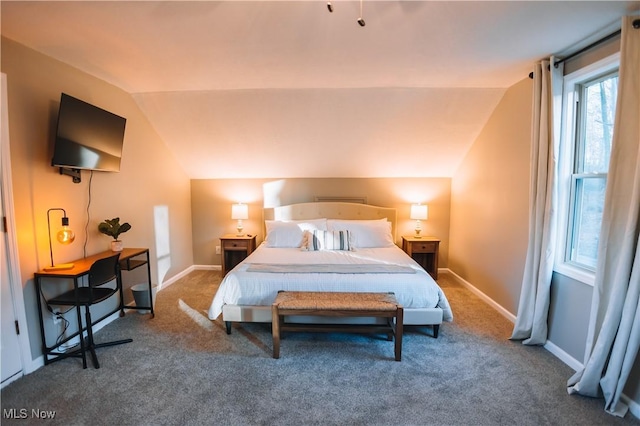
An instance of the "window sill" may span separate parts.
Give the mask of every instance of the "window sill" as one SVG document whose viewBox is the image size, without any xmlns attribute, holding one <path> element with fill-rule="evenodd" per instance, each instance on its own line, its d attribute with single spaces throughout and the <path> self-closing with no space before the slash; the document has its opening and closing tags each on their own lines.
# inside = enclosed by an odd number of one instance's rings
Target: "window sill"
<svg viewBox="0 0 640 426">
<path fill-rule="evenodd" d="M 554 267 L 554 272 L 556 272 L 580 282 L 593 287 L 595 280 L 595 273 L 591 271 L 565 263 L 560 264 L 556 264 Z"/>
</svg>

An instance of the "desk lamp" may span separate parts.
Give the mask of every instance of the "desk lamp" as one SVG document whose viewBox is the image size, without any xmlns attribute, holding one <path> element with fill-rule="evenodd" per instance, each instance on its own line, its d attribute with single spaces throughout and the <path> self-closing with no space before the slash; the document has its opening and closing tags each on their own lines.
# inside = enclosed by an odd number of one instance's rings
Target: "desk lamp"
<svg viewBox="0 0 640 426">
<path fill-rule="evenodd" d="M 426 220 L 428 217 L 428 205 L 415 204 L 411 206 L 410 218 L 416 221 L 416 225 L 414 238 L 422 238 L 421 233 L 421 220 Z"/>
<path fill-rule="evenodd" d="M 49 245 L 51 260 L 51 266 L 45 267 L 44 271 L 50 271 L 72 269 L 74 265 L 73 263 L 67 263 L 54 265 L 51 235 L 50 214 L 53 211 L 63 211 L 63 216 L 61 222 L 62 228 L 57 232 L 56 237 L 57 241 L 61 244 L 71 244 L 75 238 L 75 234 L 73 230 L 69 228 L 69 219 L 66 215 L 66 211 L 61 208 L 52 208 L 47 211 Z"/>
<path fill-rule="evenodd" d="M 248 205 L 240 203 L 232 205 L 232 219 L 238 220 L 237 225 L 237 232 L 236 236 L 244 236 L 242 220 L 248 219 Z"/>
</svg>

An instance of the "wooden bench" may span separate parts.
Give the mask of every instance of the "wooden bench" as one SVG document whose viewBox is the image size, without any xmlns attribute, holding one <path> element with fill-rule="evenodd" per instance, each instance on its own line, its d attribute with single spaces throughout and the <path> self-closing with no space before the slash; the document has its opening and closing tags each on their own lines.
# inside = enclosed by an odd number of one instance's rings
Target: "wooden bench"
<svg viewBox="0 0 640 426">
<path fill-rule="evenodd" d="M 319 331 L 328 332 L 335 331 L 342 332 L 346 331 L 361 333 L 386 333 L 390 341 L 395 335 L 395 361 L 401 361 L 401 357 L 403 326 L 403 307 L 399 305 L 393 293 L 324 292 L 280 291 L 277 296 L 272 306 L 272 320 L 273 358 L 279 358 L 281 331 Z M 300 324 L 283 321 L 285 316 L 299 315 L 335 317 L 380 317 L 387 318 L 386 324 Z"/>
</svg>

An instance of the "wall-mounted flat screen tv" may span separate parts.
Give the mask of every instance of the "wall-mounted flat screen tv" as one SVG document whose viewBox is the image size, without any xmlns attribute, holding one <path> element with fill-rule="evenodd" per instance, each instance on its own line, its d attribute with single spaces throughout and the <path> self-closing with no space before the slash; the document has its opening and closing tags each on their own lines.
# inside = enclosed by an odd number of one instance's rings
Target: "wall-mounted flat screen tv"
<svg viewBox="0 0 640 426">
<path fill-rule="evenodd" d="M 103 109 L 66 94 L 62 92 L 58 117 L 53 156 L 51 165 L 55 167 L 119 172 L 126 123 L 126 119 Z"/>
</svg>

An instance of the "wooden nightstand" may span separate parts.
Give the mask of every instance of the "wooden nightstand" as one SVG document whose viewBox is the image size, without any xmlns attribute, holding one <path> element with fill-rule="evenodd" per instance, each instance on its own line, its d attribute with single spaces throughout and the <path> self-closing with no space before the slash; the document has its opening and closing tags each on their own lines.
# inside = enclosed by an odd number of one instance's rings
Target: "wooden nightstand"
<svg viewBox="0 0 640 426">
<path fill-rule="evenodd" d="M 402 236 L 402 247 L 404 251 L 418 263 L 436 280 L 438 275 L 438 256 L 440 239 L 432 237 L 427 237 L 417 238 L 413 236 Z"/>
<path fill-rule="evenodd" d="M 256 236 L 254 235 L 237 236 L 234 234 L 227 234 L 220 238 L 221 244 L 222 270 L 222 276 L 224 277 L 228 271 L 232 269 L 254 251 L 256 247 Z"/>
</svg>

